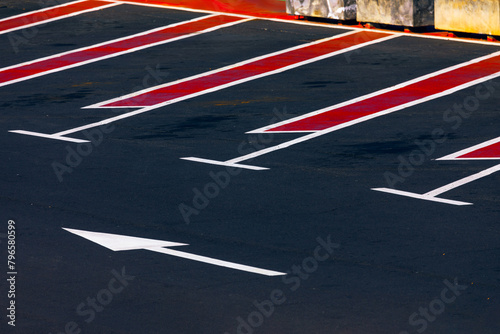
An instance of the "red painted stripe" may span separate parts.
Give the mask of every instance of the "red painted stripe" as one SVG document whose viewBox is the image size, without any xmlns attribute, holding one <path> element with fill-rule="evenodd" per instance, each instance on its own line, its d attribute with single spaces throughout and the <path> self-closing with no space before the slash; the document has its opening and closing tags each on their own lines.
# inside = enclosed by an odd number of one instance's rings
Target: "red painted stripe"
<svg viewBox="0 0 500 334">
<path fill-rule="evenodd" d="M 48 8 L 42 11 L 38 11 L 35 13 L 27 13 L 26 15 L 15 17 L 11 19 L 5 19 L 0 22 L 0 32 L 29 25 L 36 23 L 42 23 L 45 21 L 72 14 L 112 4 L 108 1 L 96 1 L 90 0 L 88 1 L 80 2 L 54 8 Z"/>
<path fill-rule="evenodd" d="M 211 11 L 247 15 L 268 18 L 295 19 L 295 17 L 286 14 L 286 6 L 285 1 L 275 0 L 244 0 L 239 1 L 231 0 L 126 0 L 127 2 L 165 6 L 181 7 L 186 8 Z"/>
<path fill-rule="evenodd" d="M 167 27 L 164 29 L 144 35 L 132 37 L 119 41 L 112 42 L 99 46 L 79 50 L 62 55 L 56 55 L 44 60 L 35 61 L 29 64 L 24 64 L 3 70 L 0 69 L 0 85 L 15 80 L 21 79 L 53 70 L 61 69 L 65 67 L 74 65 L 86 61 L 94 60 L 146 45 L 164 41 L 185 35 L 198 32 L 221 25 L 242 20 L 242 18 L 224 15 L 219 15 L 215 16 L 210 16 L 205 19 L 187 23 L 172 27 Z"/>
<path fill-rule="evenodd" d="M 345 106 L 326 111 L 320 114 L 315 115 L 286 124 L 272 128 L 267 129 L 266 132 L 279 131 L 279 132 L 296 131 L 319 131 L 383 111 L 387 109 L 421 99 L 478 79 L 491 75 L 500 71 L 500 56 L 498 56 L 475 63 L 457 69 L 413 84 Z"/>
<path fill-rule="evenodd" d="M 136 106 L 141 107 L 153 105 L 200 92 L 226 84 L 260 75 L 284 68 L 313 58 L 321 56 L 356 45 L 389 36 L 391 35 L 377 32 L 360 32 L 357 33 L 311 45 L 298 49 L 268 57 L 222 71 L 179 83 L 170 85 L 135 96 L 103 105 L 103 107 L 109 107 Z"/>
<path fill-rule="evenodd" d="M 500 158 L 500 142 L 498 142 L 482 148 L 481 148 L 463 155 L 457 157 L 456 159 L 462 159 L 493 158 Z"/>
</svg>

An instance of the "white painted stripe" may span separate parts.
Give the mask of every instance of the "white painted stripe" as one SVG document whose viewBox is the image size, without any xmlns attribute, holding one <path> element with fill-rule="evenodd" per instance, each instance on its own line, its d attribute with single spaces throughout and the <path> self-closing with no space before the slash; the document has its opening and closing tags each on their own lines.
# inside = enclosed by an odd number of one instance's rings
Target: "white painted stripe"
<svg viewBox="0 0 500 334">
<path fill-rule="evenodd" d="M 328 107 L 286 120 L 247 132 L 249 134 L 262 133 L 269 129 L 291 123 L 349 105 L 393 91 L 437 76 L 446 73 L 462 68 L 481 61 L 500 56 L 500 51 L 459 64 L 416 78 L 394 86 L 390 87 L 356 98 Z M 345 123 L 338 125 L 341 126 L 353 122 L 357 123 L 364 122 L 366 118 L 370 119 L 392 112 L 441 97 L 495 78 L 500 76 L 500 71 L 491 75 L 460 85 L 448 90 L 417 100 L 398 106 Z M 300 132 L 315 132 L 313 131 L 283 131 L 283 133 Z M 282 131 L 271 131 L 274 133 L 278 133 Z M 320 132 L 325 130 L 320 130 Z"/>
<path fill-rule="evenodd" d="M 479 157 L 476 157 L 472 158 L 456 158 L 452 160 L 466 161 L 471 160 L 477 161 L 490 160 L 499 160 L 500 158 L 500 157 L 489 157 L 485 158 Z M 442 160 L 440 159 L 435 159 L 438 160 Z"/>
<path fill-rule="evenodd" d="M 156 252 L 170 255 L 187 259 L 210 264 L 238 270 L 253 273 L 269 276 L 275 276 L 286 275 L 286 273 L 279 272 L 260 268 L 249 266 L 231 262 L 225 261 L 203 256 L 193 254 L 170 249 L 166 248 L 156 247 L 145 248 L 145 249 Z"/>
<path fill-rule="evenodd" d="M 113 3 L 112 1 L 106 0 L 110 2 L 110 4 L 87 9 L 86 10 L 78 11 L 48 19 L 33 23 L 24 25 L 6 30 L 0 30 L 0 35 L 12 32 L 51 22 L 75 16 L 82 14 L 100 10 L 120 5 L 120 3 Z M 81 0 L 56 6 L 50 7 L 18 15 L 5 18 L 0 21 L 0 22 L 31 15 L 35 13 L 41 12 L 58 8 L 70 5 L 81 2 L 85 2 L 88 0 Z"/>
<path fill-rule="evenodd" d="M 500 157 L 496 158 L 456 158 L 458 157 L 472 152 L 483 148 L 497 143 L 500 142 L 500 137 L 498 137 L 479 144 L 462 150 L 452 154 L 436 159 L 437 160 L 489 160 L 500 159 Z"/>
<path fill-rule="evenodd" d="M 472 175 L 451 183 L 444 186 L 431 191 L 424 194 L 426 196 L 436 196 L 445 192 L 449 191 L 453 189 L 474 181 L 492 174 L 500 170 L 500 164 L 492 167 L 478 173 Z"/>
<path fill-rule="evenodd" d="M 471 158 L 464 158 L 446 159 L 434 159 L 437 160 L 445 160 L 447 161 L 452 160 L 465 161 L 469 161 L 469 160 L 473 161 L 477 161 L 494 160 L 499 160 L 500 158 L 500 157 L 484 157 L 486 158 L 478 157 L 475 157 Z"/>
<path fill-rule="evenodd" d="M 25 13 L 20 14 L 0 19 L 0 23 L 6 21 L 13 19 L 19 18 L 24 16 L 28 16 L 32 14 L 41 12 L 57 8 L 75 4 L 88 1 L 89 0 L 77 0 L 79 1 L 75 1 L 62 4 L 50 7 L 43 8 Z"/>
<path fill-rule="evenodd" d="M 448 204 L 460 206 L 468 205 L 472 205 L 472 203 L 465 202 L 446 199 L 439 198 L 431 196 L 425 194 L 423 195 L 410 192 L 402 191 L 394 189 L 388 188 L 372 188 L 372 190 L 389 193 L 402 196 L 413 198 L 430 201 Z"/>
<path fill-rule="evenodd" d="M 106 104 L 109 104 L 170 86 L 193 80 L 236 68 L 245 65 L 286 53 L 309 47 L 310 46 L 345 37 L 358 32 L 349 32 L 342 34 L 308 43 L 303 44 L 275 52 L 253 58 L 227 66 L 214 70 L 164 84 L 148 88 L 119 97 L 88 106 L 83 108 L 124 108 L 127 106 L 111 107 L 105 107 Z M 368 45 L 384 41 L 395 37 L 392 36 L 387 37 L 364 43 L 316 57 L 284 67 L 257 75 L 238 80 L 189 95 L 179 98 L 183 100 L 230 87 L 236 85 L 253 80 L 283 72 L 295 68 L 337 55 L 343 53 L 351 51 Z M 131 107 L 136 108 L 136 106 Z"/>
<path fill-rule="evenodd" d="M 314 138 L 324 134 L 326 134 L 322 132 L 317 132 L 311 134 L 294 139 L 275 146 L 270 147 L 242 156 L 226 161 L 228 163 L 232 164 L 247 160 L 263 155 L 279 150 L 284 149 L 296 144 L 307 141 Z"/>
<path fill-rule="evenodd" d="M 149 44 L 145 44 L 140 46 L 119 52 L 110 54 L 102 57 L 98 57 L 85 61 L 61 67 L 51 70 L 9 81 L 0 84 L 0 87 L 23 81 L 29 79 L 46 75 L 81 66 L 102 60 L 116 57 L 148 48 L 188 38 L 238 24 L 243 22 L 247 22 L 249 20 L 242 20 L 212 27 L 207 29 L 165 40 Z M 157 28 L 144 32 L 105 42 L 73 50 L 50 56 L 37 59 L 3 68 L 0 68 L 0 72 L 6 70 L 31 64 L 42 61 L 56 58 L 70 54 L 87 50 L 93 48 L 103 46 L 109 44 L 118 42 L 136 37 L 153 33 L 157 31 L 205 19 L 211 16 L 202 17 Z"/>
<path fill-rule="evenodd" d="M 22 130 L 11 130 L 7 132 L 33 136 L 51 139 L 65 141 L 77 143 L 82 143 L 89 142 L 88 140 L 84 140 L 67 137 L 62 136 L 53 134 L 47 134 Z"/>
<path fill-rule="evenodd" d="M 185 160 L 199 162 L 208 164 L 219 165 L 230 167 L 234 167 L 246 169 L 257 170 L 268 170 L 269 168 L 254 166 L 241 164 L 237 164 L 208 159 L 205 159 L 193 157 L 185 157 L 179 159 Z"/>
<path fill-rule="evenodd" d="M 147 112 L 157 108 L 152 107 L 148 107 L 120 115 L 100 121 L 92 123 L 82 126 L 71 129 L 56 133 L 55 135 L 62 136 L 68 134 L 85 130 L 91 128 L 107 124 L 123 119 L 137 115 Z"/>
</svg>

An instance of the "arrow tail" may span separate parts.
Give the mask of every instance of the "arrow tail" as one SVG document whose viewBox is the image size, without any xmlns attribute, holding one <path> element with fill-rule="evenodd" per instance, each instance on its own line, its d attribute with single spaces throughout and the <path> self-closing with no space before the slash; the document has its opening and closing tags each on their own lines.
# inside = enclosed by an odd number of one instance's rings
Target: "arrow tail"
<svg viewBox="0 0 500 334">
<path fill-rule="evenodd" d="M 273 276 L 286 275 L 286 273 L 279 272 L 245 265 L 235 263 L 212 258 L 189 253 L 179 251 L 171 249 L 158 247 L 152 247 L 150 248 L 145 248 L 148 250 L 165 254 L 183 258 L 215 265 L 248 272 L 269 276 Z"/>
</svg>

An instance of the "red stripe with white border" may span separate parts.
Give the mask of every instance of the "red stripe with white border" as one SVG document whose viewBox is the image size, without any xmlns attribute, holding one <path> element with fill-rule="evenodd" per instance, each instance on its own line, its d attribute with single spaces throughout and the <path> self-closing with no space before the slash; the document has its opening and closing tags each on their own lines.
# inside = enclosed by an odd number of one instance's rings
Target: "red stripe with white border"
<svg viewBox="0 0 500 334">
<path fill-rule="evenodd" d="M 491 74 L 483 68 L 482 72 L 483 76 L 478 76 L 471 73 L 472 78 L 457 86 L 445 86 L 450 88 L 443 91 L 438 91 L 431 95 L 418 99 L 414 99 L 387 109 L 348 121 L 316 131 L 288 131 L 291 132 L 311 132 L 303 136 L 274 146 L 272 146 L 230 160 L 216 162 L 219 164 L 229 166 L 270 153 L 275 151 L 284 149 L 292 146 L 341 129 L 347 127 L 351 126 L 422 103 L 457 92 L 464 89 L 498 77 L 500 76 L 500 69 Z M 324 113 L 336 109 L 383 95 L 388 92 L 394 91 L 404 87 L 410 86 L 416 83 L 467 67 L 475 64 L 487 62 L 491 59 L 498 59 L 500 56 L 500 51 L 492 54 L 474 59 L 409 81 L 380 91 L 357 98 L 334 106 L 325 108 L 311 113 L 269 126 L 248 132 L 246 133 L 262 133 L 274 128 L 281 126 Z M 214 164 L 214 160 L 195 157 L 185 157 L 180 159 L 188 160 L 210 164 Z M 247 166 L 247 168 L 256 169 L 257 166 Z M 266 168 L 258 167 L 261 170 Z M 61 133 L 62 136 L 67 133 Z"/>
<path fill-rule="evenodd" d="M 431 76 L 426 76 L 359 98 L 328 108 L 263 128 L 252 131 L 252 133 L 263 132 L 313 132 L 320 131 L 347 123 L 404 105 L 411 104 L 416 101 L 424 101 L 439 93 L 452 90 L 463 85 L 488 76 L 500 72 L 500 54 L 496 53 L 467 63 L 437 72 Z"/>
<path fill-rule="evenodd" d="M 223 68 L 163 85 L 158 86 L 97 104 L 85 108 L 99 108 L 146 107 L 189 96 L 198 95 L 238 84 L 284 71 L 336 55 L 340 52 L 347 52 L 351 48 L 357 48 L 389 39 L 396 36 L 388 33 L 364 31 L 360 32 L 353 31 L 345 34 L 305 44 L 242 62 Z"/>
<path fill-rule="evenodd" d="M 4 68 L 0 69 L 0 86 L 3 86 L 71 68 L 133 52 L 154 46 L 208 32 L 249 20 L 238 17 L 226 15 L 209 15 L 203 17 L 155 29 L 134 35 L 80 49 L 75 50 Z"/>
<path fill-rule="evenodd" d="M 491 160 L 500 159 L 500 137 L 496 138 L 474 146 L 460 151 L 446 156 L 436 160 Z"/>
<path fill-rule="evenodd" d="M 11 130 L 10 132 L 21 134 L 74 142 L 84 142 L 84 140 L 66 137 L 66 135 L 106 124 L 108 124 L 131 117 L 154 110 L 158 108 L 197 96 L 215 91 L 250 80 L 280 72 L 327 58 L 357 49 L 374 43 L 378 43 L 396 37 L 394 34 L 384 34 L 377 39 L 372 39 L 366 43 L 366 37 L 372 34 L 361 34 L 358 32 L 354 31 L 345 34 L 295 47 L 268 55 L 256 58 L 240 63 L 221 69 L 203 74 L 195 77 L 202 77 L 211 74 L 227 70 L 227 69 L 254 62 L 262 59 L 296 50 L 335 39 L 340 39 L 354 35 L 359 39 L 365 37 L 364 42 L 355 44 L 347 48 L 345 41 L 340 43 L 338 50 L 283 67 L 271 72 L 266 72 L 239 80 L 220 85 L 188 95 L 184 95 L 178 98 L 161 102 L 151 106 L 146 106 L 140 109 L 116 116 L 100 121 L 52 134 L 46 134 L 23 130 Z M 123 100 L 124 97 L 86 107 L 84 108 L 97 108 L 104 104 L 112 103 L 117 100 Z M 175 85 L 182 81 L 191 81 L 193 77 L 174 82 Z M 150 90 L 154 90 L 158 87 L 154 87 Z M 136 94 L 143 94 L 143 91 Z M 240 165 L 233 165 L 238 168 Z"/>
<path fill-rule="evenodd" d="M 121 3 L 106 1 L 82 0 L 84 1 L 77 1 L 38 10 L 6 18 L 0 20 L 0 34 L 11 32 L 16 30 L 23 29 L 37 25 L 47 23 L 53 21 L 62 19 L 88 12 L 102 9 L 118 5 Z"/>
</svg>

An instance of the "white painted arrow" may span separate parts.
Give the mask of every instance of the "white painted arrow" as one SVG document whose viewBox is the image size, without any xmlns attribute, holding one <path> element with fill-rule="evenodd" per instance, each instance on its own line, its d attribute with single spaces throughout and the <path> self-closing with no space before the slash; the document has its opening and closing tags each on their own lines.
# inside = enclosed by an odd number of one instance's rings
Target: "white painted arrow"
<svg viewBox="0 0 500 334">
<path fill-rule="evenodd" d="M 66 228 L 63 229 L 114 251 L 118 251 L 142 249 L 192 260 L 248 272 L 269 276 L 287 275 L 284 273 L 235 263 L 202 256 L 170 249 L 164 248 L 165 247 L 184 246 L 189 244 L 150 239 L 120 235 L 79 230 Z"/>
</svg>

